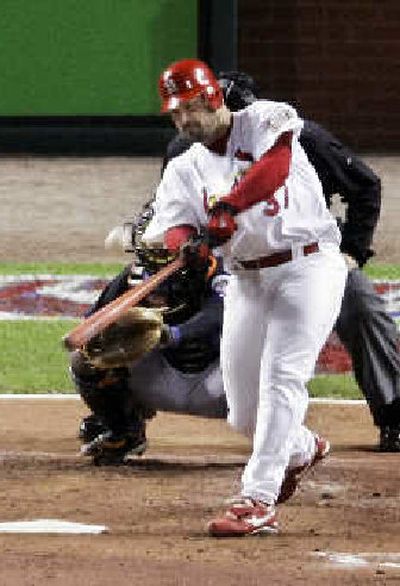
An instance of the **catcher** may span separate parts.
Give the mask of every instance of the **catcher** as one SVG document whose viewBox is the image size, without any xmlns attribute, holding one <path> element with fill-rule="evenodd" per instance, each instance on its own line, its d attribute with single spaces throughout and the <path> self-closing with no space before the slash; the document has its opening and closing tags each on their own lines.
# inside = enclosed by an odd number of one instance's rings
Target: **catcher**
<svg viewBox="0 0 400 586">
<path fill-rule="evenodd" d="M 142 455 L 146 448 L 146 420 L 154 416 L 157 410 L 216 418 L 226 418 L 227 410 L 219 363 L 219 347 L 222 322 L 222 291 L 225 277 L 215 258 L 208 256 L 181 269 L 161 285 L 142 302 L 141 306 L 132 310 L 121 320 L 90 341 L 85 348 L 72 352 L 70 371 L 77 390 L 92 413 L 82 421 L 79 434 L 83 442 L 81 450 L 83 455 L 91 457 L 95 464 L 120 464 L 128 453 Z M 122 294 L 130 287 L 152 275 L 173 258 L 165 248 L 147 248 L 142 245 L 141 236 L 152 214 L 152 203 L 149 202 L 136 222 L 128 225 L 130 243 L 127 250 L 135 252 L 137 264 L 128 266 L 110 282 L 87 314 L 91 314 Z"/>
</svg>

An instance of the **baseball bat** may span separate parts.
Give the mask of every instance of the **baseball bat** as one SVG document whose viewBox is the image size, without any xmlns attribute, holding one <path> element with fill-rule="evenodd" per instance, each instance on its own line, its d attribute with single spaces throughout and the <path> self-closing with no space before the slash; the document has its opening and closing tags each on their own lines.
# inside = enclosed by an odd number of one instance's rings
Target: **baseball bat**
<svg viewBox="0 0 400 586">
<path fill-rule="evenodd" d="M 65 348 L 71 351 L 82 347 L 97 334 L 101 332 L 108 326 L 116 321 L 132 307 L 136 306 L 139 302 L 155 289 L 171 275 L 184 266 L 183 258 L 179 257 L 149 278 L 106 305 L 80 323 L 68 334 L 63 339 L 63 344 Z"/>
</svg>

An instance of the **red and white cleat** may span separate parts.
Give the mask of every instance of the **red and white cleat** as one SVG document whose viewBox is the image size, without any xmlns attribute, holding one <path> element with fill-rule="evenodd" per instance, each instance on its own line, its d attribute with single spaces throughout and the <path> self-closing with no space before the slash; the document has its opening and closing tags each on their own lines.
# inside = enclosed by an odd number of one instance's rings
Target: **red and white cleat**
<svg viewBox="0 0 400 586">
<path fill-rule="evenodd" d="M 330 444 L 328 440 L 322 437 L 315 435 L 315 453 L 313 458 L 309 463 L 302 466 L 287 469 L 285 475 L 277 501 L 277 504 L 282 504 L 292 497 L 306 473 L 309 470 L 328 455 L 330 451 Z"/>
<path fill-rule="evenodd" d="M 278 530 L 278 524 L 276 518 L 275 505 L 271 505 L 258 500 L 247 497 L 242 497 L 233 501 L 231 506 L 222 517 L 214 519 L 208 525 L 208 531 L 211 536 L 218 537 L 239 537 L 248 535 L 267 534 L 276 533 Z"/>
</svg>

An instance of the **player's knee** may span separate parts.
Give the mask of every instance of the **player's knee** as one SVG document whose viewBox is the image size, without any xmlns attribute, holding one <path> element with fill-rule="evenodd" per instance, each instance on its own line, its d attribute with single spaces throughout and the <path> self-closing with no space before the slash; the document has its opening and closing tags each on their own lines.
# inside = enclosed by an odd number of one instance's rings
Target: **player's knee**
<svg viewBox="0 0 400 586">
<path fill-rule="evenodd" d="M 70 361 L 70 374 L 76 388 L 82 399 L 92 412 L 103 417 L 112 417 L 113 412 L 118 413 L 128 410 L 130 404 L 130 394 L 126 384 L 126 377 L 123 369 L 100 369 L 92 366 L 82 352 L 76 351 L 71 354 Z"/>
<path fill-rule="evenodd" d="M 71 353 L 70 358 L 70 369 L 71 373 L 75 376 L 82 376 L 89 375 L 94 369 L 90 365 L 83 353 L 79 350 L 76 350 Z"/>
<path fill-rule="evenodd" d="M 90 365 L 87 359 L 81 351 L 78 350 L 71 353 L 70 360 L 70 375 L 79 393 L 83 393 L 96 390 L 103 379 L 106 371 L 102 371 Z"/>
</svg>

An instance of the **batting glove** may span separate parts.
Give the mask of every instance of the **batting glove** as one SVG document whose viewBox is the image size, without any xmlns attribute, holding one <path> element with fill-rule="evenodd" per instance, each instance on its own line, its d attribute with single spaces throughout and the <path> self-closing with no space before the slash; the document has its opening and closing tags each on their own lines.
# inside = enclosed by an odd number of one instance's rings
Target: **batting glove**
<svg viewBox="0 0 400 586">
<path fill-rule="evenodd" d="M 208 219 L 209 217 L 207 228 L 209 239 L 210 247 L 220 246 L 226 243 L 232 236 L 237 229 L 237 225 L 234 219 L 238 212 L 238 210 L 231 204 L 223 201 L 219 201 L 209 210 Z"/>
</svg>

